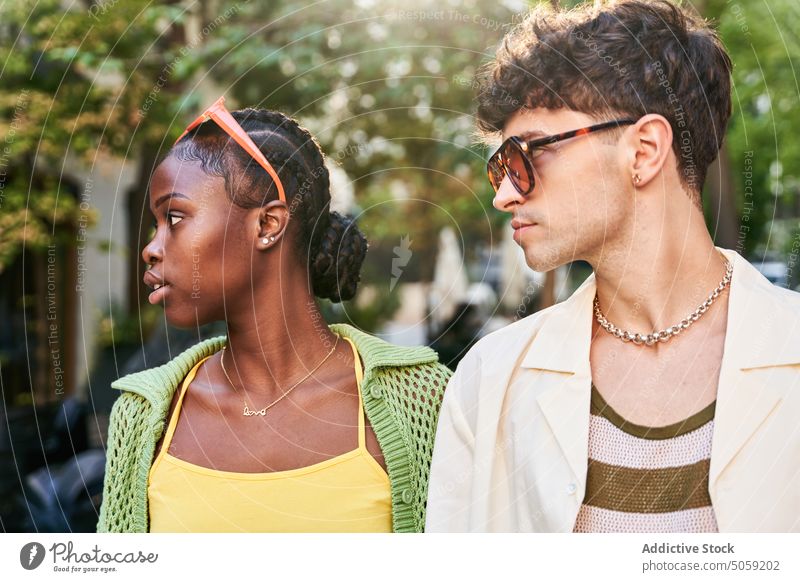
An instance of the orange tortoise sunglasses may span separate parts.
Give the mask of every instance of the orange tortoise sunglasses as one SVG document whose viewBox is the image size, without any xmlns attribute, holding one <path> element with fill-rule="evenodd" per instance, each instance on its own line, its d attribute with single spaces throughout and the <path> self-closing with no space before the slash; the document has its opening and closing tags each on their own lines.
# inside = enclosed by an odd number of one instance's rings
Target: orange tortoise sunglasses
<svg viewBox="0 0 800 582">
<path fill-rule="evenodd" d="M 176 144 L 189 132 L 206 121 L 212 120 L 232 138 L 256 161 L 268 172 L 277 188 L 280 200 L 286 202 L 285 192 L 281 181 L 276 171 L 256 145 L 226 108 L 224 104 L 225 100 L 223 95 L 208 108 L 188 126 L 181 136 L 176 140 Z"/>
<path fill-rule="evenodd" d="M 541 152 L 540 147 L 574 137 L 585 135 L 598 131 L 636 123 L 633 119 L 620 119 L 570 131 L 529 141 L 513 136 L 507 139 L 490 158 L 487 164 L 487 170 L 490 183 L 496 192 L 499 188 L 504 178 L 508 177 L 515 189 L 523 196 L 528 194 L 534 189 L 535 181 L 532 160 Z"/>
</svg>

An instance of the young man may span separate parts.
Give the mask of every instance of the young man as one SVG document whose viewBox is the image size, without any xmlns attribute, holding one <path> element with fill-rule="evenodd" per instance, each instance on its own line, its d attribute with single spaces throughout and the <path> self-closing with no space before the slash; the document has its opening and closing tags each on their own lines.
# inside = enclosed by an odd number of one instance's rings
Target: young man
<svg viewBox="0 0 800 582">
<path fill-rule="evenodd" d="M 715 247 L 704 222 L 700 197 L 706 171 L 718 153 L 731 111 L 731 62 L 715 33 L 697 18 L 666 2 L 627 1 L 556 15 L 541 7 L 507 35 L 483 77 L 478 113 L 480 127 L 506 140 L 489 162 L 495 209 L 512 215 L 511 226 L 532 270 L 547 271 L 574 260 L 589 261 L 595 272 L 568 300 L 484 337 L 463 359 L 446 389 L 433 456 L 427 511 L 426 531 L 482 531 L 775 532 L 800 531 L 800 295 L 772 285 L 736 252 Z"/>
</svg>

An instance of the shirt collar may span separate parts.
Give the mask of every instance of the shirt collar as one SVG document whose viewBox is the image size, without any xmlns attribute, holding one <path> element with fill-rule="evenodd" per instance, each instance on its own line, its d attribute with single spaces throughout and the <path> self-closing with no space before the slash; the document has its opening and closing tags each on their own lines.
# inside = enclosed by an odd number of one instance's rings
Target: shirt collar
<svg viewBox="0 0 800 582">
<path fill-rule="evenodd" d="M 725 346 L 725 359 L 737 368 L 746 369 L 768 366 L 800 364 L 800 341 L 796 340 L 800 333 L 800 294 L 774 286 L 753 266 L 735 251 L 717 247 L 733 264 L 733 274 L 729 291 L 728 316 Z M 589 355 L 593 316 L 593 302 L 596 292 L 595 277 L 593 273 L 568 299 L 534 316 L 542 319 L 522 361 L 521 367 L 569 373 L 590 375 Z"/>
</svg>

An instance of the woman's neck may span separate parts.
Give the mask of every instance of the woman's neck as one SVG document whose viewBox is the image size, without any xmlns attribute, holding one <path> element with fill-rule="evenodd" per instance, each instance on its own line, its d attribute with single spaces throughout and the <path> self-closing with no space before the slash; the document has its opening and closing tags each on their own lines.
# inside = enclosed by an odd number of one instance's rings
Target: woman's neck
<svg viewBox="0 0 800 582">
<path fill-rule="evenodd" d="M 278 293 L 265 292 L 263 299 L 255 298 L 255 302 L 231 311 L 227 320 L 228 340 L 224 364 L 225 370 L 237 389 L 246 386 L 246 392 L 260 394 L 267 398 L 281 396 L 287 388 L 302 379 L 330 354 L 330 358 L 319 369 L 320 374 L 335 360 L 344 357 L 346 347 L 329 328 L 321 313 L 314 297 L 309 292 L 297 293 L 297 289 L 308 289 L 301 285 L 289 284 L 284 280 L 280 287 L 287 291 Z M 332 353 L 335 345 L 337 354 Z"/>
</svg>

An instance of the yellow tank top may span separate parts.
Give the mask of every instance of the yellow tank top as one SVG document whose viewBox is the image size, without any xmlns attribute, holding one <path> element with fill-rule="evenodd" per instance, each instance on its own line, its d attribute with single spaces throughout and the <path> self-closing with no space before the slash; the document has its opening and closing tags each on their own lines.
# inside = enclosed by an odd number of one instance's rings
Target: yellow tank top
<svg viewBox="0 0 800 582">
<path fill-rule="evenodd" d="M 345 337 L 353 349 L 359 398 L 358 449 L 303 468 L 269 473 L 245 473 L 215 470 L 187 462 L 168 453 L 185 393 L 203 360 L 193 367 L 185 379 L 160 452 L 149 472 L 148 497 L 151 532 L 392 532 L 392 522 L 390 481 L 385 471 L 369 452 L 365 443 L 365 421 L 361 391 L 362 373 L 359 355 L 352 341 Z"/>
</svg>

